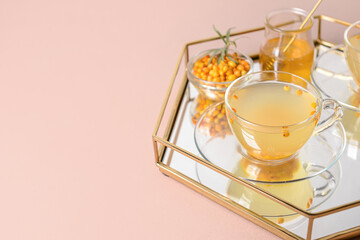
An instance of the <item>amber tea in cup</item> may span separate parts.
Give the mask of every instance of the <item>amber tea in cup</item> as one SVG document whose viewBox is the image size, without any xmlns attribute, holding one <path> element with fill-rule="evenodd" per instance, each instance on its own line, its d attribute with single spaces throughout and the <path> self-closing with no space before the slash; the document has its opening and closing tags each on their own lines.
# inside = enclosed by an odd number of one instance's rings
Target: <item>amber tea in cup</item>
<svg viewBox="0 0 360 240">
<path fill-rule="evenodd" d="M 225 103 L 227 115 L 232 131 L 237 138 L 242 148 L 244 156 L 261 160 L 276 160 L 285 159 L 295 154 L 307 141 L 312 136 L 314 132 L 318 132 L 330 126 L 343 115 L 340 106 L 336 101 L 328 99 L 324 101 L 319 92 L 311 83 L 304 79 L 290 73 L 271 71 L 264 71 L 250 74 L 237 80 L 229 86 L 225 96 Z M 334 110 L 333 114 L 325 121 L 318 126 L 317 125 L 323 108 L 330 108 Z"/>
<path fill-rule="evenodd" d="M 254 179 L 254 184 L 271 193 L 274 195 L 283 199 L 302 209 L 308 209 L 312 206 L 314 195 L 314 188 L 309 179 L 306 179 L 308 175 L 301 162 L 297 157 L 293 159 L 276 165 L 272 165 L 244 158 L 242 158 L 236 166 L 233 172 L 235 176 L 242 176 L 248 179 Z M 280 216 L 278 217 L 272 217 L 269 219 L 279 224 L 281 224 L 290 221 L 300 216 L 287 208 L 265 197 L 234 181 L 230 181 L 227 190 L 227 196 L 236 202 L 240 202 L 246 206 L 251 210 L 264 216 Z M 294 179 L 305 179 L 300 181 L 286 182 Z M 277 182 L 277 184 L 273 184 L 272 182 Z"/>
<path fill-rule="evenodd" d="M 345 52 L 345 57 L 349 68 L 352 74 L 354 82 L 358 85 L 360 86 L 360 21 L 357 21 L 351 25 L 347 28 L 344 34 Z"/>
</svg>

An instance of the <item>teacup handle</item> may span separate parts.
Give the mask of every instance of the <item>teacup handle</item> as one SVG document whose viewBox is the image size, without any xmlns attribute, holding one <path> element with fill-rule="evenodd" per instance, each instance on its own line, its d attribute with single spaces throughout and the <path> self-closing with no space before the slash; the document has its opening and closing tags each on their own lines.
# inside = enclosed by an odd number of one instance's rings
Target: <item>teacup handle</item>
<svg viewBox="0 0 360 240">
<path fill-rule="evenodd" d="M 335 122 L 341 119 L 343 115 L 343 110 L 342 112 L 341 106 L 336 100 L 330 99 L 324 99 L 323 102 L 323 109 L 324 111 L 329 109 L 333 110 L 333 114 L 326 119 L 317 124 L 313 134 L 316 134 L 321 132 L 333 125 Z"/>
<path fill-rule="evenodd" d="M 325 180 L 325 184 L 321 186 L 317 187 L 314 188 L 314 197 L 324 197 L 328 195 L 329 193 L 333 192 L 336 186 L 336 180 L 334 176 L 327 170 L 320 174 L 320 176 Z"/>
</svg>

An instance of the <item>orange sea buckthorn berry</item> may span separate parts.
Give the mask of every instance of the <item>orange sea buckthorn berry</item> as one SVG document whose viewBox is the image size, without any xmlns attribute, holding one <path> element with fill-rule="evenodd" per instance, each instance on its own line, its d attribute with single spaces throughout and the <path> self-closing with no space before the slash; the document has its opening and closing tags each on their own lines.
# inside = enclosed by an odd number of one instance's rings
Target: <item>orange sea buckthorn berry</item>
<svg viewBox="0 0 360 240">
<path fill-rule="evenodd" d="M 215 125 L 215 130 L 217 131 L 221 131 L 222 127 L 221 129 L 221 125 Z"/>
<path fill-rule="evenodd" d="M 232 61 L 229 61 L 228 64 L 230 67 L 236 67 L 236 63 Z"/>
<path fill-rule="evenodd" d="M 290 135 L 288 129 L 288 127 L 286 126 L 284 126 L 282 127 L 283 137 L 288 137 Z"/>
<path fill-rule="evenodd" d="M 280 224 L 284 223 L 285 219 L 283 218 L 278 218 L 278 222 L 277 220 L 278 224 Z"/>
<path fill-rule="evenodd" d="M 242 71 L 245 69 L 244 66 L 243 67 L 240 63 L 237 67 L 237 70 Z"/>
<path fill-rule="evenodd" d="M 312 204 L 313 199 L 311 197 L 307 203 L 307 208 L 311 208 L 310 207 Z"/>
<path fill-rule="evenodd" d="M 299 89 L 296 91 L 296 93 L 299 97 L 300 96 L 302 95 L 303 91 Z"/>
<path fill-rule="evenodd" d="M 283 88 L 285 91 L 289 91 L 290 90 L 290 86 L 286 86 L 288 85 L 284 86 Z"/>
<path fill-rule="evenodd" d="M 235 108 L 231 108 L 233 111 L 234 112 L 236 113 L 236 109 Z"/>
<path fill-rule="evenodd" d="M 315 111 L 313 111 L 309 114 L 312 115 L 313 115 L 317 112 Z"/>
<path fill-rule="evenodd" d="M 310 105 L 314 108 L 316 108 L 316 103 L 314 102 Z"/>
<path fill-rule="evenodd" d="M 234 99 L 236 99 L 237 101 L 238 97 L 237 95 L 233 95 Z"/>
<path fill-rule="evenodd" d="M 230 68 L 226 73 L 227 76 L 229 76 L 233 74 L 233 72 Z"/>
<path fill-rule="evenodd" d="M 231 75 L 230 75 L 228 80 L 230 81 L 234 81 L 236 78 L 237 77 L 233 74 Z"/>
<path fill-rule="evenodd" d="M 208 62 L 208 58 L 205 56 L 200 60 L 204 63 L 207 63 Z"/>
</svg>

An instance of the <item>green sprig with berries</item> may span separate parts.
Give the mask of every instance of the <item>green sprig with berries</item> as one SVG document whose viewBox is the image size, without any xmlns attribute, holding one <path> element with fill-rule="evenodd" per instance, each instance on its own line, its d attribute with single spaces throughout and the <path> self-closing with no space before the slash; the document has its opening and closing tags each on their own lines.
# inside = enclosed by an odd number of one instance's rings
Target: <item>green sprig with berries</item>
<svg viewBox="0 0 360 240">
<path fill-rule="evenodd" d="M 215 56 L 218 56 L 217 61 L 218 66 L 222 60 L 223 62 L 225 57 L 227 56 L 229 59 L 230 60 L 236 64 L 238 64 L 236 60 L 234 60 L 229 54 L 228 56 L 228 51 L 231 45 L 232 45 L 236 48 L 237 46 L 235 41 L 230 41 L 230 33 L 233 28 L 229 28 L 226 33 L 226 36 L 222 35 L 216 28 L 214 24 L 213 27 L 213 28 L 215 32 L 219 35 L 220 39 L 224 42 L 225 46 L 222 48 L 216 49 L 209 51 L 210 55 L 209 63 L 207 64 L 210 64 L 212 60 Z"/>
</svg>

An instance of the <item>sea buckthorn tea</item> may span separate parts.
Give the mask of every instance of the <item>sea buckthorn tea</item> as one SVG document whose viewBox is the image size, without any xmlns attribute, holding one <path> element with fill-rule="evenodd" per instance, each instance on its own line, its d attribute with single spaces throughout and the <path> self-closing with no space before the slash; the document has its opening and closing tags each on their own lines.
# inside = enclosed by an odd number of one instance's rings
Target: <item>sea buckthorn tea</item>
<svg viewBox="0 0 360 240">
<path fill-rule="evenodd" d="M 225 97 L 225 102 L 226 112 L 229 124 L 233 133 L 237 138 L 242 148 L 241 149 L 244 156 L 261 160 L 282 160 L 292 156 L 300 149 L 315 132 L 319 132 L 329 127 L 336 121 L 342 117 L 342 113 L 340 105 L 336 101 L 329 99 L 323 100 L 319 92 L 312 83 L 300 77 L 290 73 L 275 71 L 264 71 L 249 74 L 236 80 L 228 87 Z M 332 111 L 330 116 L 324 121 L 321 124 L 317 125 L 319 119 L 323 108 Z"/>
<path fill-rule="evenodd" d="M 311 184 L 310 180 L 306 179 L 290 183 L 278 184 L 273 184 L 270 182 L 274 181 L 278 182 L 306 178 L 308 175 L 301 163 L 299 159 L 295 158 L 278 165 L 268 165 L 260 164 L 242 157 L 242 159 L 236 167 L 233 172 L 235 176 L 240 176 L 259 181 L 265 181 L 269 183 L 254 183 L 258 186 L 276 196 L 304 210 L 308 209 L 313 205 L 314 192 L 314 188 Z M 232 180 L 227 187 L 227 196 L 234 201 L 263 216 L 271 217 L 269 219 L 276 223 L 280 224 L 285 223 L 300 216 L 287 208 L 248 188 Z"/>
<path fill-rule="evenodd" d="M 313 61 L 314 55 L 313 45 L 309 44 L 308 41 L 301 39 L 295 39 L 288 47 L 287 51 L 283 51 L 284 46 L 291 41 L 291 37 L 285 37 L 281 38 L 275 38 L 268 40 L 265 44 L 260 50 L 260 56 L 259 60 L 262 70 L 273 70 L 289 72 L 295 74 L 308 80 L 310 80 L 311 69 Z"/>
<path fill-rule="evenodd" d="M 348 66 L 352 74 L 354 80 L 360 87 L 360 21 L 358 21 L 351 25 L 345 32 L 345 55 Z"/>
<path fill-rule="evenodd" d="M 317 109 L 316 98 L 307 90 L 293 84 L 273 81 L 266 81 L 264 82 L 256 83 L 237 90 L 232 95 L 229 99 L 229 103 L 232 107 L 232 110 L 241 118 L 249 122 L 256 124 L 256 126 L 241 124 L 235 120 L 230 121 L 231 127 L 236 136 L 242 145 L 247 149 L 247 153 L 251 156 L 262 159 L 279 159 L 287 157 L 295 153 L 307 140 L 311 136 L 319 118 L 314 116 Z M 290 126 L 304 121 L 311 117 L 312 123 L 297 129 L 291 129 Z M 261 126 L 273 126 L 281 128 L 283 131 L 263 131 Z"/>
</svg>

